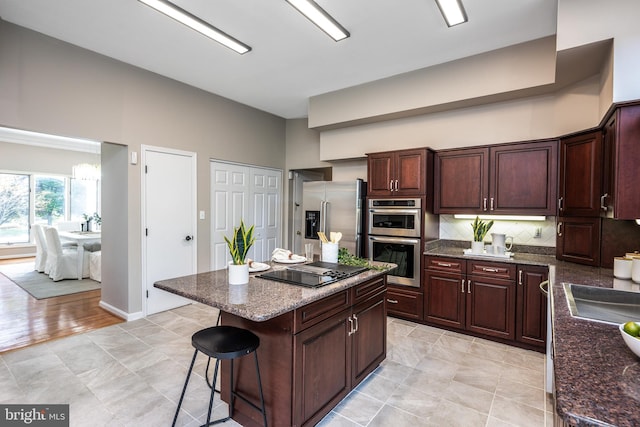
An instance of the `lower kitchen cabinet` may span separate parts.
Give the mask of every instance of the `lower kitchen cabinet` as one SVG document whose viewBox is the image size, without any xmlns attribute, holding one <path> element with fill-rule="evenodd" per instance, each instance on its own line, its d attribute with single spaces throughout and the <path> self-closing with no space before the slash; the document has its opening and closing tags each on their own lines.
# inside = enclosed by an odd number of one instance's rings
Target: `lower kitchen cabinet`
<svg viewBox="0 0 640 427">
<path fill-rule="evenodd" d="M 386 358 L 386 312 L 384 286 L 382 291 L 365 297 L 362 301 L 294 335 L 293 425 L 301 426 L 314 425 L 323 417 L 360 382 Z"/>
<path fill-rule="evenodd" d="M 546 298 L 542 293 L 540 289 L 540 283 L 548 279 L 548 268 L 544 267 L 526 266 L 519 265 L 518 272 L 516 326 L 516 340 L 520 342 L 544 349 L 545 345 L 547 321 L 546 316 L 547 305 Z"/>
<path fill-rule="evenodd" d="M 424 276 L 424 322 L 470 332 L 476 335 L 499 338 L 503 341 L 519 342 L 528 347 L 544 348 L 546 334 L 545 323 L 545 300 L 539 289 L 539 283 L 546 279 L 547 271 L 546 267 L 521 266 L 511 263 L 494 262 L 430 256 L 426 256 Z M 516 283 L 516 273 L 520 280 Z"/>
<path fill-rule="evenodd" d="M 424 300 L 423 293 L 416 288 L 409 288 L 405 286 L 400 287 L 396 287 L 389 285 L 386 298 L 388 315 L 414 321 L 419 321 L 423 320 L 423 302 Z"/>
</svg>

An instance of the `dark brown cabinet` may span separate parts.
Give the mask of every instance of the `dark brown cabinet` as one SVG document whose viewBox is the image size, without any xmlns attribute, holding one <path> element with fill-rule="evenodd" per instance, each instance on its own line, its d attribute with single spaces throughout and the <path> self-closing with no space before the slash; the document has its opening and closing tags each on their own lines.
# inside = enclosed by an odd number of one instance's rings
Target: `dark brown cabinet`
<svg viewBox="0 0 640 427">
<path fill-rule="evenodd" d="M 397 287 L 389 285 L 386 298 L 388 315 L 414 321 L 419 321 L 423 320 L 423 303 L 424 299 L 421 291 L 409 289 L 405 286 L 401 287 Z"/>
<path fill-rule="evenodd" d="M 293 425 L 303 426 L 314 425 L 371 372 L 375 369 L 386 356 L 386 325 L 385 282 L 382 278 L 358 286 L 305 307 L 305 312 L 296 317 L 302 330 L 293 336 L 294 365 L 293 400 Z M 335 313 L 342 305 L 342 301 L 347 301 L 348 308 Z M 307 327 L 300 325 L 300 320 L 308 320 Z"/>
<path fill-rule="evenodd" d="M 520 342 L 544 349 L 546 340 L 546 329 L 547 325 L 546 321 L 547 301 L 540 289 L 540 284 L 548 279 L 548 267 L 522 266 L 521 264 L 518 268 L 517 286 L 516 323 L 516 340 Z"/>
<path fill-rule="evenodd" d="M 601 195 L 603 155 L 602 136 L 602 131 L 595 131 L 562 139 L 560 146 L 560 167 L 558 213 L 561 216 L 600 217 L 601 208 Z"/>
<path fill-rule="evenodd" d="M 548 140 L 526 143 L 497 145 L 491 147 L 441 151 L 436 154 L 434 162 L 435 185 L 434 194 L 434 213 L 473 213 L 554 215 L 556 211 L 557 153 L 557 140 Z"/>
<path fill-rule="evenodd" d="M 544 350 L 546 336 L 546 301 L 539 289 L 539 284 L 548 277 L 547 267 L 529 266 L 519 266 L 512 263 L 430 256 L 425 256 L 424 293 L 424 321 L 429 324 L 439 325 L 487 337 L 495 337 L 504 342 L 521 343 L 524 347 Z"/>
<path fill-rule="evenodd" d="M 556 259 L 594 266 L 600 266 L 600 250 L 602 219 L 598 217 L 557 217 L 557 224 L 556 247 Z"/>
<path fill-rule="evenodd" d="M 638 165 L 640 165 L 640 118 L 640 105 L 620 106 L 606 122 L 603 132 L 603 174 L 601 202 L 601 214 L 609 218 L 632 220 L 640 217 L 640 193 L 638 189 Z"/>
<path fill-rule="evenodd" d="M 433 159 L 433 152 L 428 149 L 413 149 L 374 153 L 368 153 L 368 196 L 422 196 L 426 194 L 428 184 L 428 170 Z"/>
</svg>

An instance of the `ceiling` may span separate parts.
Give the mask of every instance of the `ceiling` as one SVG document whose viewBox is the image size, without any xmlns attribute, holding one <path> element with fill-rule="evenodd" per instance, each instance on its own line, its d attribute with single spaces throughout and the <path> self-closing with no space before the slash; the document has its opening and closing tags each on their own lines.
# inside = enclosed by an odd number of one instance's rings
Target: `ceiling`
<svg viewBox="0 0 640 427">
<path fill-rule="evenodd" d="M 555 34 L 556 26 L 557 0 L 463 0 L 469 22 L 448 29 L 434 0 L 316 0 L 319 4 L 350 32 L 351 37 L 338 43 L 334 41 L 283 0 L 173 0 L 174 3 L 252 47 L 249 53 L 240 55 L 197 33 L 135 0 L 0 0 L 0 19 L 13 23 L 276 115 L 285 118 L 306 117 L 309 97 L 450 61 L 472 55 Z"/>
</svg>

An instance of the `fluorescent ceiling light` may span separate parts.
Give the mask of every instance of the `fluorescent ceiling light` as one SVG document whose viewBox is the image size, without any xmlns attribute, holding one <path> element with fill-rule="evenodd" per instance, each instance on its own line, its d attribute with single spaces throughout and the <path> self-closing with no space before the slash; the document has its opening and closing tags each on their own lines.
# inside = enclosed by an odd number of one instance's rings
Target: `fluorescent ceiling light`
<svg viewBox="0 0 640 427">
<path fill-rule="evenodd" d="M 311 0 L 285 0 L 311 21 L 336 41 L 342 40 L 350 36 L 349 32 L 343 27 L 316 3 Z"/>
<path fill-rule="evenodd" d="M 545 221 L 547 217 L 543 216 L 532 216 L 510 215 L 477 215 L 481 219 L 486 220 L 500 220 L 523 221 Z M 454 219 L 475 219 L 476 215 L 460 214 L 454 214 Z"/>
<path fill-rule="evenodd" d="M 467 22 L 467 18 L 466 13 L 462 4 L 461 0 L 435 0 L 446 22 L 449 27 L 457 25 L 462 23 Z"/>
<path fill-rule="evenodd" d="M 235 51 L 240 54 L 244 54 L 252 49 L 250 47 L 188 12 L 172 3 L 165 0 L 138 0 L 141 2 L 166 15 L 221 44 Z"/>
</svg>

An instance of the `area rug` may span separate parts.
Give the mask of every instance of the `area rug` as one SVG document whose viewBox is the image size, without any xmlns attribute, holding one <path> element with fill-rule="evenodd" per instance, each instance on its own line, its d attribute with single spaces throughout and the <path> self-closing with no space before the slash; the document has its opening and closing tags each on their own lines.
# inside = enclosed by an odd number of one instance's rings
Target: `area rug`
<svg viewBox="0 0 640 427">
<path fill-rule="evenodd" d="M 9 264 L 0 266 L 0 273 L 22 288 L 36 299 L 43 299 L 93 290 L 100 289 L 100 283 L 91 279 L 87 278 L 81 280 L 73 279 L 63 280 L 56 282 L 52 281 L 46 274 L 33 270 L 34 262 L 28 262 L 26 263 Z"/>
</svg>

